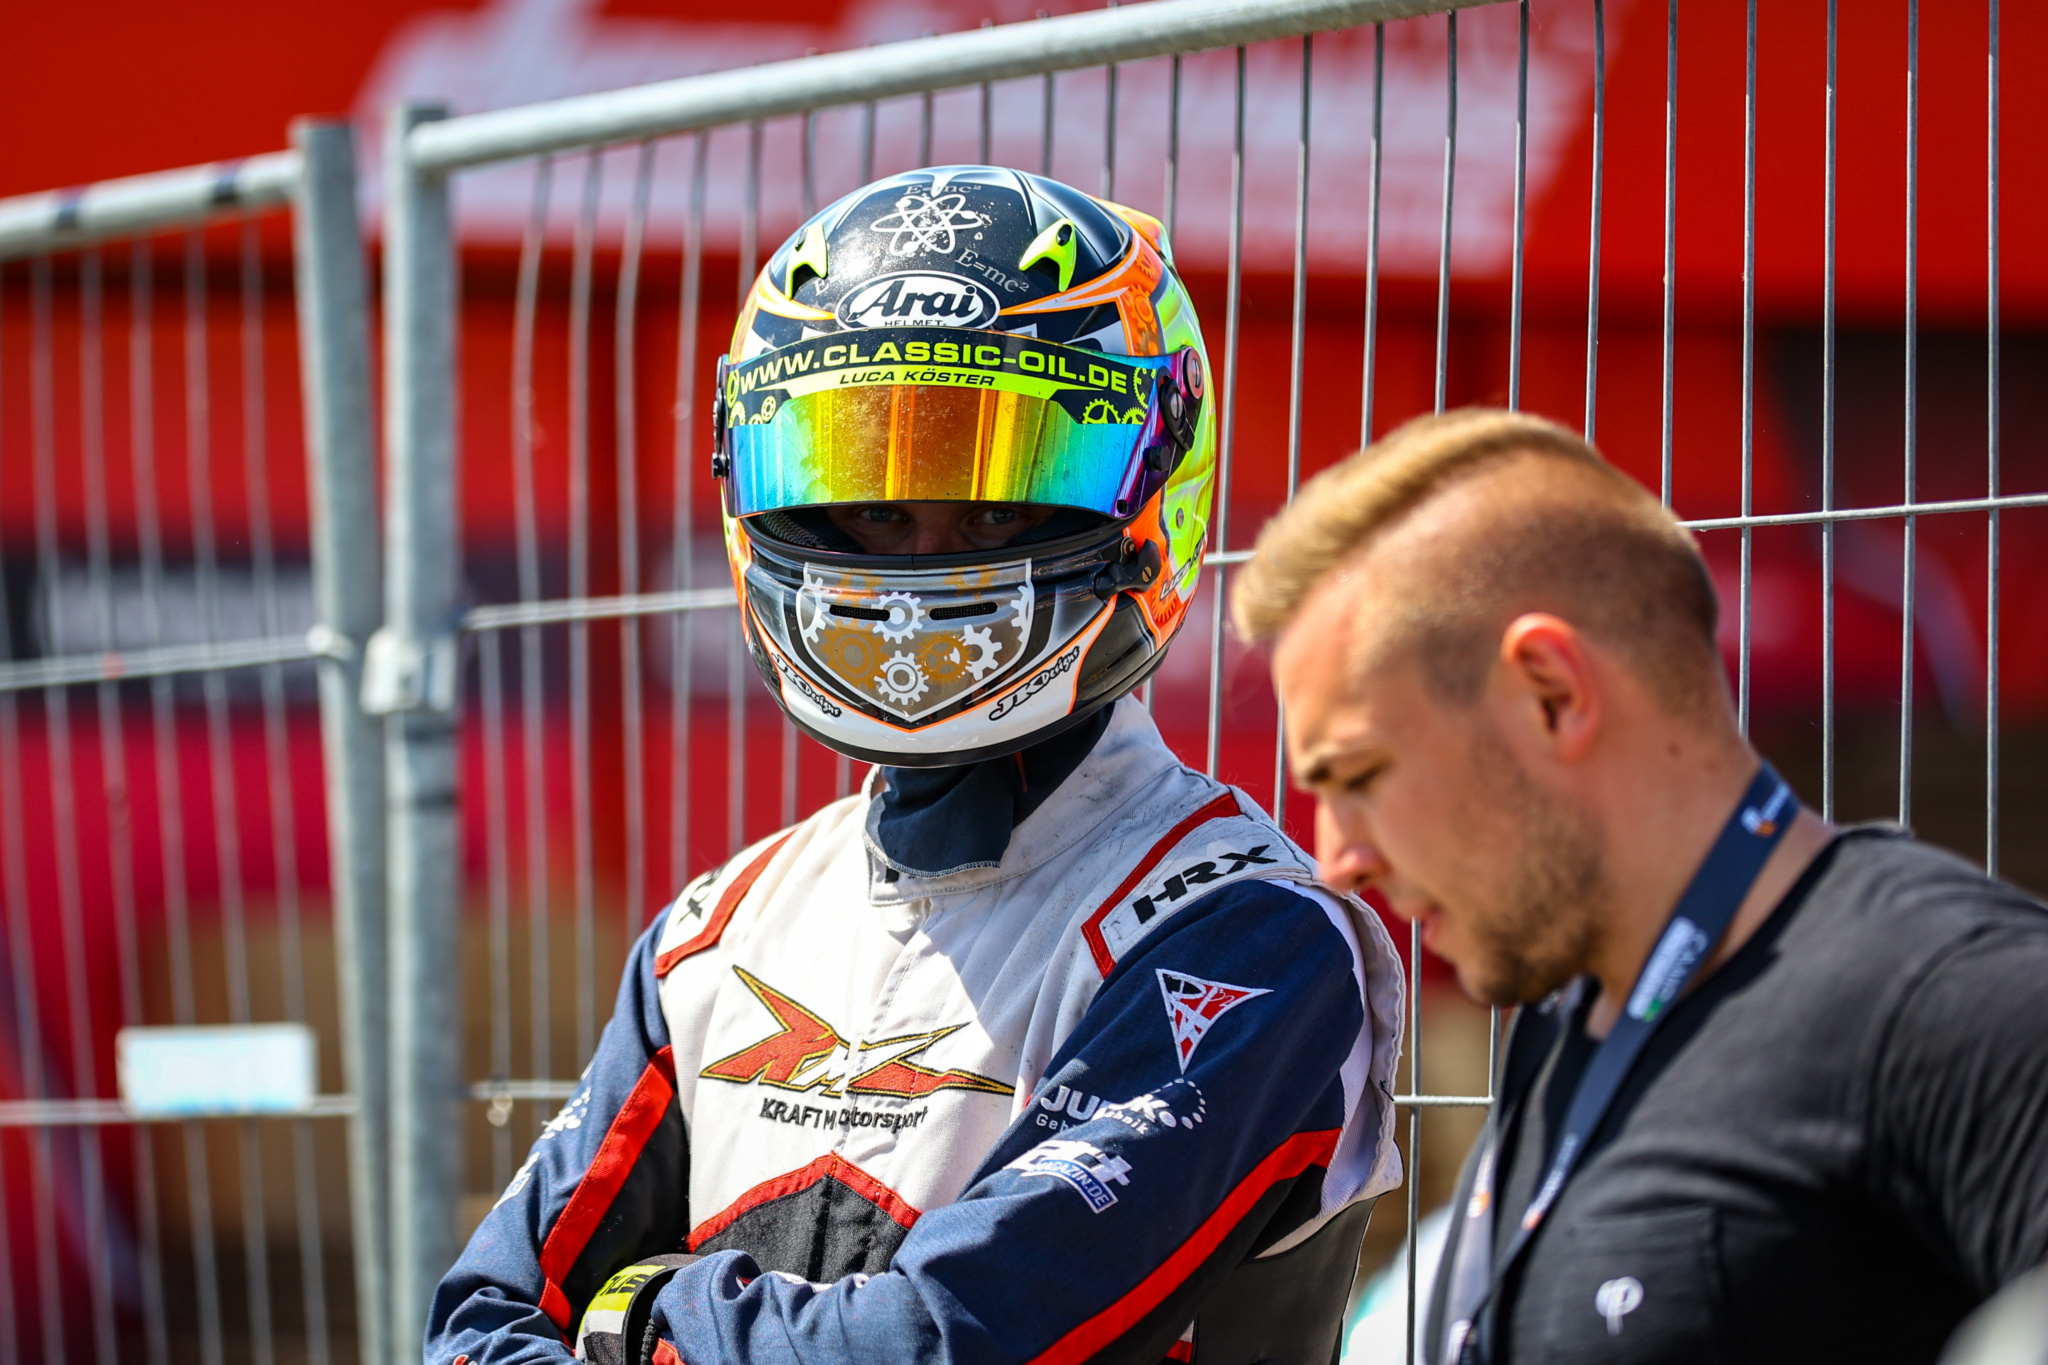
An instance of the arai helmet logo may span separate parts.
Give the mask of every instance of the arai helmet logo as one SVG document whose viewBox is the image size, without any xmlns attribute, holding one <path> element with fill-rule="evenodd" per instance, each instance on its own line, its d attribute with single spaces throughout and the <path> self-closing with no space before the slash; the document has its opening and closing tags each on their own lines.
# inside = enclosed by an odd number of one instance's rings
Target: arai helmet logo
<svg viewBox="0 0 2048 1365">
<path fill-rule="evenodd" d="M 981 329 L 994 321 L 1001 307 L 993 292 L 977 282 L 948 275 L 914 272 L 900 272 L 875 279 L 847 294 L 839 303 L 835 314 L 843 326 L 854 328 L 893 326 L 937 326 Z"/>
</svg>

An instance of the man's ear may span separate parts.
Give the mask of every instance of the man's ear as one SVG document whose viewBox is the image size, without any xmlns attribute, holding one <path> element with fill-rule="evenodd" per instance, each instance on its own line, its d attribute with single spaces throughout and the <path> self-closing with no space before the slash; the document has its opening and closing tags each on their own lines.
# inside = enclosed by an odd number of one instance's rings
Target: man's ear
<svg viewBox="0 0 2048 1365">
<path fill-rule="evenodd" d="M 1567 621 L 1548 613 L 1534 612 L 1515 618 L 1502 634 L 1499 659 L 1512 717 L 1528 724 L 1527 736 L 1564 762 L 1575 762 L 1589 750 L 1603 717 L 1604 701 L 1592 654 L 1583 635 Z"/>
</svg>

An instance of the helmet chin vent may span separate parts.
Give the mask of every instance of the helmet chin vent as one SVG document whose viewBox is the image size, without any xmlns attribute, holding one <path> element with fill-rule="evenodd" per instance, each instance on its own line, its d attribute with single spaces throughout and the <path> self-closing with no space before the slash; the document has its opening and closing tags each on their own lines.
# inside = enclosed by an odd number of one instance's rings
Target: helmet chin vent
<svg viewBox="0 0 2048 1365">
<path fill-rule="evenodd" d="M 932 620 L 944 620 L 963 619 L 992 615 L 999 611 L 999 603 L 992 601 L 982 601 L 963 605 L 934 607 L 928 614 Z"/>
</svg>

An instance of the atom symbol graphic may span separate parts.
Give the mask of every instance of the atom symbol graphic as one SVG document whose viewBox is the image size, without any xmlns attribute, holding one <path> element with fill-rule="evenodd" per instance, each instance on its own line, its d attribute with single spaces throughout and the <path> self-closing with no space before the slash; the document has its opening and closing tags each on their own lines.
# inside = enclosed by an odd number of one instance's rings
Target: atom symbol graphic
<svg viewBox="0 0 2048 1365">
<path fill-rule="evenodd" d="M 960 193 L 928 194 L 912 191 L 896 201 L 896 211 L 869 224 L 871 230 L 891 235 L 890 255 L 907 255 L 921 250 L 949 256 L 958 246 L 957 234 L 969 229 L 984 227 L 991 221 L 986 214 L 964 209 L 965 195 Z"/>
</svg>

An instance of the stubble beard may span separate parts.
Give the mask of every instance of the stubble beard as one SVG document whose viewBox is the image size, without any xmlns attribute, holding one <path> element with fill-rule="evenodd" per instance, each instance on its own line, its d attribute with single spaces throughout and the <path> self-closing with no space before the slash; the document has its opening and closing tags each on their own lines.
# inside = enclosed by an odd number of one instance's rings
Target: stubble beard
<svg viewBox="0 0 2048 1365">
<path fill-rule="evenodd" d="M 1609 889 L 1601 832 L 1590 812 L 1538 786 L 1499 737 L 1486 730 L 1475 747 L 1475 760 L 1487 783 L 1493 825 L 1513 849 L 1513 863 L 1503 874 L 1493 912 L 1477 917 L 1472 927 L 1475 949 L 1466 989 L 1492 1005 L 1512 1006 L 1539 1002 L 1590 968 L 1596 950 Z"/>
</svg>

